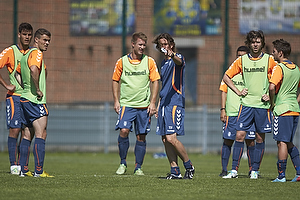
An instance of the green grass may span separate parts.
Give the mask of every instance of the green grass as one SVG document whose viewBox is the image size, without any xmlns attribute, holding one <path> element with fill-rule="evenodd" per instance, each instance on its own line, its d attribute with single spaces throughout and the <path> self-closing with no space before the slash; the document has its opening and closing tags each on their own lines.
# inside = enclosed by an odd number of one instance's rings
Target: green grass
<svg viewBox="0 0 300 200">
<path fill-rule="evenodd" d="M 146 155 L 143 167 L 145 176 L 133 176 L 134 162 L 134 155 L 130 152 L 127 159 L 128 165 L 127 175 L 114 175 L 119 163 L 119 158 L 117 153 L 111 153 L 107 154 L 99 153 L 54 153 L 46 152 L 46 156 L 44 168 L 48 173 L 55 176 L 54 178 L 44 178 L 22 177 L 9 174 L 9 162 L 7 153 L 0 153 L 0 199 L 20 199 L 24 200 L 29 199 L 40 199 L 44 200 L 51 199 L 120 199 L 124 200 L 131 199 L 235 199 L 299 199 L 298 191 L 300 183 L 270 183 L 277 175 L 276 163 L 277 161 L 276 155 L 265 154 L 260 170 L 262 178 L 255 180 L 250 180 L 247 176 L 248 172 L 247 161 L 242 159 L 240 166 L 238 179 L 223 179 L 218 176 L 221 170 L 220 161 L 220 155 L 212 155 L 190 154 L 190 158 L 195 166 L 196 172 L 193 180 L 166 180 L 162 179 L 169 170 L 169 165 L 167 159 L 154 159 L 150 153 Z M 287 180 L 289 181 L 295 176 L 295 170 L 290 161 L 288 161 L 287 174 Z M 33 172 L 34 168 L 33 155 L 31 154 L 29 167 Z M 180 167 L 183 174 L 184 169 L 180 160 Z"/>
</svg>

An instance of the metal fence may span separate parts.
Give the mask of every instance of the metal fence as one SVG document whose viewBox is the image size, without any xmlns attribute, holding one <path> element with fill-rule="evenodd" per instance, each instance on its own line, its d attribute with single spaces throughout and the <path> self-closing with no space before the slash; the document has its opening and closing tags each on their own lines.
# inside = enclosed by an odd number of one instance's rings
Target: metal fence
<svg viewBox="0 0 300 200">
<path fill-rule="evenodd" d="M 48 107 L 50 114 L 48 120 L 46 149 L 52 151 L 74 151 L 109 152 L 118 151 L 117 144 L 117 139 L 119 132 L 114 130 L 117 116 L 109 102 L 104 104 L 95 106 L 82 106 L 78 105 L 66 106 L 49 105 Z M 219 153 L 222 145 L 222 124 L 219 118 L 219 109 L 209 109 L 205 106 L 191 109 L 186 109 L 185 116 L 185 135 L 178 138 L 185 146 L 188 152 L 207 153 Z M 155 134 L 156 126 L 156 119 L 152 116 L 151 131 L 147 137 L 147 152 L 159 152 L 164 151 L 161 137 Z M 2 102 L 0 113 L 0 151 L 7 151 L 7 140 L 8 130 L 6 129 L 5 112 L 5 102 Z M 266 134 L 266 153 L 273 153 L 277 151 L 277 147 L 275 142 L 272 138 L 272 134 Z M 130 133 L 129 137 L 131 145 L 129 151 L 133 151 L 135 143 L 135 133 Z M 297 146 L 300 146 L 299 127 L 294 140 Z"/>
</svg>

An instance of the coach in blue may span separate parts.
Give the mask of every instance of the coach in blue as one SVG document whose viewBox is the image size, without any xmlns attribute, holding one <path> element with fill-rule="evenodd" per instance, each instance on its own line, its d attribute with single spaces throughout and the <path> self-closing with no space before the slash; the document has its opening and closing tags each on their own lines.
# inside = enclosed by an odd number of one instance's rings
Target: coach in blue
<svg viewBox="0 0 300 200">
<path fill-rule="evenodd" d="M 171 168 L 170 174 L 165 179 L 192 179 L 195 171 L 193 166 L 183 145 L 177 138 L 177 135 L 184 135 L 184 119 L 185 109 L 184 111 L 185 104 L 184 83 L 185 61 L 184 57 L 180 54 L 175 52 L 175 42 L 171 35 L 167 33 L 162 33 L 156 37 L 153 41 L 159 51 L 165 55 L 165 58 L 162 62 L 160 71 L 161 75 L 162 87 L 160 93 L 160 98 L 158 108 L 156 115 L 157 119 L 157 127 L 156 134 L 162 136 L 162 141 L 165 147 L 165 149 Z M 182 178 L 178 164 L 178 155 L 183 162 L 186 171 L 185 174 Z"/>
</svg>

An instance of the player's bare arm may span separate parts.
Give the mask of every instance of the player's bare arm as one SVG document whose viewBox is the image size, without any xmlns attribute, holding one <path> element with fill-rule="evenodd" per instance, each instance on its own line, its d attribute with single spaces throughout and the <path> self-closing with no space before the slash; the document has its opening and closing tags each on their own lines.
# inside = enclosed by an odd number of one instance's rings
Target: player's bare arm
<svg viewBox="0 0 300 200">
<path fill-rule="evenodd" d="M 298 90 L 299 95 L 297 97 L 297 102 L 300 103 L 300 94 Z"/>
<path fill-rule="evenodd" d="M 34 84 L 36 88 L 37 97 L 38 99 L 42 99 L 43 95 L 44 94 L 40 91 L 39 84 L 39 78 L 40 72 L 39 68 L 35 65 L 32 65 L 30 68 L 31 76 Z"/>
<path fill-rule="evenodd" d="M 239 91 L 233 83 L 233 82 L 230 77 L 226 74 L 225 75 L 224 73 L 223 80 L 229 88 L 230 88 L 239 96 L 243 96 L 247 95 L 248 91 L 248 90 L 249 89 L 245 88 L 241 91 Z"/>
<path fill-rule="evenodd" d="M 119 96 L 119 82 L 114 80 L 113 79 L 112 88 L 113 93 L 114 105 L 114 109 L 117 114 L 119 114 L 120 109 Z"/>
<path fill-rule="evenodd" d="M 150 104 L 149 104 L 147 112 L 151 115 L 149 116 L 151 116 L 156 113 L 156 101 L 159 88 L 159 81 L 157 80 L 155 81 L 153 81 L 152 84 L 152 88 Z"/>
<path fill-rule="evenodd" d="M 16 71 L 15 76 L 16 79 L 21 87 L 24 89 L 24 87 L 21 75 L 20 73 Z"/>
<path fill-rule="evenodd" d="M 270 110 L 272 111 L 275 106 L 274 102 L 275 98 L 274 100 L 275 96 L 275 84 L 274 83 L 270 83 L 269 88 L 269 93 L 270 97 L 269 95 L 270 99 Z M 297 99 L 298 101 L 298 98 Z"/>
<path fill-rule="evenodd" d="M 226 117 L 227 117 L 225 109 L 226 101 L 227 97 L 227 93 L 223 91 L 222 90 L 221 99 L 221 106 L 220 113 L 221 111 L 220 115 L 220 119 L 224 124 L 226 121 Z"/>
<path fill-rule="evenodd" d="M 0 74 L 0 83 L 3 87 L 12 92 L 14 92 L 16 87 L 14 86 L 16 85 L 7 84 L 4 80 Z"/>
</svg>

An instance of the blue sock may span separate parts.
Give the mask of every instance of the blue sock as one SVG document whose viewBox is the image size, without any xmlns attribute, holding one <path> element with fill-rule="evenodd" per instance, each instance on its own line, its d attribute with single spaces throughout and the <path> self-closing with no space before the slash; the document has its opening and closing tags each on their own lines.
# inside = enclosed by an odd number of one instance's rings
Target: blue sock
<svg viewBox="0 0 300 200">
<path fill-rule="evenodd" d="M 43 168 L 45 153 L 45 140 L 41 138 L 35 138 L 34 148 L 33 149 L 35 164 L 35 173 L 40 174 L 44 173 L 43 172 Z"/>
<path fill-rule="evenodd" d="M 265 142 L 261 143 L 256 143 L 255 148 L 254 155 L 253 164 L 252 169 L 253 167 L 253 171 L 258 171 L 260 167 L 261 162 L 264 154 L 265 144 Z"/>
<path fill-rule="evenodd" d="M 229 146 L 224 143 L 223 142 L 221 153 L 221 157 L 222 171 L 227 171 L 227 167 L 228 165 L 229 159 L 231 152 L 231 147 L 233 146 Z"/>
<path fill-rule="evenodd" d="M 248 159 L 249 171 L 251 171 L 253 167 L 254 154 L 255 150 L 255 146 L 247 146 L 247 153 Z"/>
<path fill-rule="evenodd" d="M 142 142 L 143 141 L 136 141 L 135 149 L 134 150 L 136 162 L 135 163 L 135 170 L 136 170 L 142 166 L 144 158 L 146 151 L 146 141 Z"/>
<path fill-rule="evenodd" d="M 240 160 L 242 156 L 244 147 L 244 142 L 241 142 L 235 141 L 233 148 L 232 163 L 232 170 L 234 170 L 238 171 Z"/>
<path fill-rule="evenodd" d="M 9 137 L 8 138 L 7 144 L 8 146 L 8 151 L 9 155 L 10 165 L 17 165 L 18 159 L 17 160 L 18 149 L 17 142 L 17 138 Z"/>
<path fill-rule="evenodd" d="M 129 139 L 128 137 L 124 138 L 120 136 L 119 135 L 118 139 L 119 155 L 121 160 L 120 164 L 123 164 L 127 166 L 126 160 L 127 154 L 129 147 Z"/>
<path fill-rule="evenodd" d="M 31 141 L 30 141 L 26 139 L 22 139 L 21 143 L 20 144 L 20 157 L 19 161 L 21 168 L 22 172 L 25 173 L 29 171 L 28 166 L 29 157 L 30 153 L 30 147 Z"/>
<path fill-rule="evenodd" d="M 289 149 L 288 148 L 288 152 L 289 154 L 293 164 L 296 170 L 296 174 L 299 175 L 300 175 L 300 164 L 299 151 L 297 147 L 295 146 L 293 147 Z"/>
<path fill-rule="evenodd" d="M 189 159 L 188 161 L 183 163 L 183 164 L 186 170 L 187 169 L 192 169 L 193 165 L 192 167 L 192 163 Z"/>
<path fill-rule="evenodd" d="M 285 174 L 287 161 L 286 159 L 284 160 L 278 160 L 277 163 L 278 175 L 279 173 L 278 178 L 279 179 L 281 179 L 285 177 Z"/>
<path fill-rule="evenodd" d="M 182 173 L 180 173 L 180 169 L 177 165 L 176 167 L 171 167 L 171 174 L 178 175 Z"/>
</svg>

